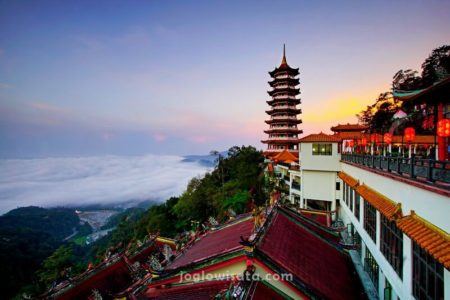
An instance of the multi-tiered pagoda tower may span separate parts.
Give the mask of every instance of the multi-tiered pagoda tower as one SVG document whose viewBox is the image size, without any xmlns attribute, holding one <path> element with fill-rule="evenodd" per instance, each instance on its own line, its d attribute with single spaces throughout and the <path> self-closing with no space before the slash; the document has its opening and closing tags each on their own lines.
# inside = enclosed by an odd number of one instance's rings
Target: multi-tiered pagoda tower
<svg viewBox="0 0 450 300">
<path fill-rule="evenodd" d="M 285 52 L 285 47 L 283 47 L 283 57 L 280 66 L 268 74 L 274 79 L 268 83 L 273 89 L 267 93 L 273 98 L 267 102 L 272 108 L 266 112 L 271 118 L 265 122 L 270 125 L 269 129 L 264 131 L 269 135 L 268 139 L 261 142 L 268 145 L 264 155 L 268 157 L 273 157 L 286 149 L 288 151 L 298 157 L 299 152 L 298 147 L 299 142 L 298 137 L 303 131 L 298 128 L 298 124 L 302 123 L 301 119 L 297 118 L 297 115 L 301 114 L 301 109 L 296 107 L 302 102 L 297 97 L 300 93 L 300 89 L 295 87 L 299 85 L 299 68 L 294 69 L 290 67 L 287 62 Z"/>
</svg>

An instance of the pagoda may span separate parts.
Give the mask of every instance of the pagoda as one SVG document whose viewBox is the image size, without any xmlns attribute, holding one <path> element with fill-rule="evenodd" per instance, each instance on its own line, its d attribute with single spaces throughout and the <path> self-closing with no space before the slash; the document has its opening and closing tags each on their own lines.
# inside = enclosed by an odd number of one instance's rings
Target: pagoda
<svg viewBox="0 0 450 300">
<path fill-rule="evenodd" d="M 266 112 L 271 118 L 265 121 L 269 125 L 269 129 L 263 132 L 269 135 L 267 139 L 260 142 L 267 144 L 267 149 L 263 152 L 266 157 L 271 158 L 285 150 L 298 157 L 299 152 L 298 147 L 299 141 L 298 137 L 303 131 L 298 128 L 298 124 L 302 123 L 301 119 L 297 118 L 297 115 L 301 114 L 301 110 L 297 107 L 301 102 L 296 96 L 300 94 L 300 89 L 295 87 L 299 85 L 299 69 L 290 67 L 287 62 L 285 52 L 285 46 L 283 46 L 283 56 L 280 66 L 269 73 L 273 80 L 267 83 L 273 88 L 267 93 L 273 98 L 267 102 L 271 108 Z"/>
</svg>

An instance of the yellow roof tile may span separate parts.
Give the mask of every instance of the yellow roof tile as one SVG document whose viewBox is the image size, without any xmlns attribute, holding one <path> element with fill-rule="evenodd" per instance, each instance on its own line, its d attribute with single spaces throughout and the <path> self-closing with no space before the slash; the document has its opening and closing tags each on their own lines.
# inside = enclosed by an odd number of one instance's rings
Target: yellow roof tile
<svg viewBox="0 0 450 300">
<path fill-rule="evenodd" d="M 446 232 L 416 215 L 413 210 L 410 215 L 404 217 L 397 220 L 397 225 L 401 230 L 438 261 L 443 264 L 445 268 L 450 269 L 450 235 Z"/>
</svg>

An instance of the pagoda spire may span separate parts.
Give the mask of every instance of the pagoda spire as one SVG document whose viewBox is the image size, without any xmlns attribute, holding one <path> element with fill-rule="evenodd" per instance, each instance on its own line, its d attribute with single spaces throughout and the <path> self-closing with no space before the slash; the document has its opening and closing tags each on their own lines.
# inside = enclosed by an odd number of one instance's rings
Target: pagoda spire
<svg viewBox="0 0 450 300">
<path fill-rule="evenodd" d="M 285 52 L 285 44 L 283 44 L 283 56 L 282 60 L 281 65 L 287 65 L 287 62 Z"/>
</svg>

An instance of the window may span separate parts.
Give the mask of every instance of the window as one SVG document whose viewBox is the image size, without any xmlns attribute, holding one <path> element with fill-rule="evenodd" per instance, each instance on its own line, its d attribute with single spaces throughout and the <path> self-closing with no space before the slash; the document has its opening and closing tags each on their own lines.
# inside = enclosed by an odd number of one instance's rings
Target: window
<svg viewBox="0 0 450 300">
<path fill-rule="evenodd" d="M 360 196 L 355 190 L 355 201 L 354 214 L 358 221 L 360 220 Z"/>
<path fill-rule="evenodd" d="M 355 230 L 354 239 L 354 243 L 357 251 L 359 255 L 359 259 L 361 259 L 362 251 L 362 245 L 361 238 L 358 232 L 356 231 Z"/>
<path fill-rule="evenodd" d="M 378 292 L 379 271 L 379 267 L 376 261 L 366 246 L 364 265 L 364 269 L 368 274 L 377 290 Z"/>
<path fill-rule="evenodd" d="M 444 299 L 444 293 L 443 266 L 430 255 L 415 242 L 413 240 L 413 272 L 412 276 L 413 286 L 413 294 L 415 298 L 420 300 L 425 299 L 425 300 L 438 299 Z"/>
<path fill-rule="evenodd" d="M 385 279 L 385 283 L 384 296 L 384 300 L 392 300 L 393 296 L 392 298 L 392 287 L 390 283 L 387 279 L 386 277 Z"/>
<path fill-rule="evenodd" d="M 350 192 L 349 203 L 350 210 L 353 211 L 353 199 L 354 191 L 351 187 L 349 191 Z"/>
<path fill-rule="evenodd" d="M 344 200 L 344 201 L 346 204 L 347 206 L 348 204 L 348 185 L 344 182 L 343 188 L 344 188 L 343 194 Z"/>
<path fill-rule="evenodd" d="M 399 276 L 402 279 L 403 257 L 403 234 L 401 230 L 397 227 L 394 221 L 390 221 L 383 215 L 381 215 L 381 221 L 380 244 L 381 251 L 385 257 L 389 262 Z"/>
<path fill-rule="evenodd" d="M 338 190 L 339 192 L 340 188 L 340 182 L 336 182 L 336 190 Z"/>
<path fill-rule="evenodd" d="M 332 144 L 313 144 L 312 147 L 312 155 L 332 155 Z"/>
<path fill-rule="evenodd" d="M 369 203 L 370 202 L 364 201 L 364 228 L 373 241 L 376 242 L 376 209 Z"/>
</svg>

